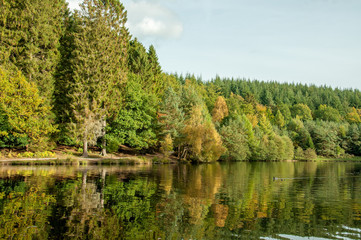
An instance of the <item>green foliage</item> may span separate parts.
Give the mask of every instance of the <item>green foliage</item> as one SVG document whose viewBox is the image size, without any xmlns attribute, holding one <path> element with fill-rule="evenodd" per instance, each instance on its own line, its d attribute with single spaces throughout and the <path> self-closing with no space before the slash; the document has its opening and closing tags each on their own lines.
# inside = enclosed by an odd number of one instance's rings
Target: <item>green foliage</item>
<svg viewBox="0 0 361 240">
<path fill-rule="evenodd" d="M 277 110 L 277 112 L 275 116 L 274 121 L 275 125 L 276 125 L 280 128 L 282 129 L 285 125 L 285 119 L 280 110 Z"/>
<path fill-rule="evenodd" d="M 356 155 L 360 155 L 361 149 L 361 125 L 359 124 L 353 124 L 349 127 L 346 140 L 347 144 L 347 151 L 348 153 Z"/>
<path fill-rule="evenodd" d="M 304 159 L 309 160 L 315 160 L 317 159 L 317 155 L 314 149 L 309 148 L 305 150 L 303 154 Z"/>
<path fill-rule="evenodd" d="M 322 104 L 330 106 L 336 109 L 341 113 L 347 112 L 350 107 L 361 108 L 361 93 L 359 90 L 351 89 L 332 89 L 331 87 L 327 86 L 316 87 L 315 85 L 291 84 L 287 83 L 267 82 L 255 80 L 239 79 L 221 79 L 218 77 L 210 81 L 206 84 L 214 84 L 220 88 L 220 92 L 224 97 L 229 98 L 232 93 L 239 95 L 245 98 L 251 94 L 255 101 L 266 104 L 266 105 L 270 102 L 261 100 L 269 92 L 276 105 L 280 107 L 284 105 L 290 106 L 300 104 L 305 104 L 313 111 Z M 280 109 L 285 118 L 288 119 L 285 113 Z"/>
<path fill-rule="evenodd" d="M 56 156 L 55 153 L 49 151 L 46 151 L 42 152 L 26 152 L 20 153 L 16 156 L 19 158 L 34 158 L 32 157 L 37 158 L 52 158 Z"/>
<path fill-rule="evenodd" d="M 304 152 L 302 148 L 301 147 L 297 147 L 296 151 L 295 152 L 295 159 L 302 159 L 300 160 L 304 159 Z"/>
<path fill-rule="evenodd" d="M 0 112 L 0 147 L 12 147 L 10 148 L 18 147 L 23 147 L 27 145 L 28 145 L 29 141 L 28 142 L 28 137 L 26 136 L 21 137 L 16 134 L 15 135 L 11 133 L 12 128 L 8 120 L 6 119 L 8 118 L 5 114 Z"/>
<path fill-rule="evenodd" d="M 25 191 L 24 187 L 19 188 L 19 187 L 10 192 L 6 193 L 6 201 L 2 207 L 2 213 L 0 216 L 0 238 L 7 239 L 5 238 L 18 239 L 47 239 L 48 237 L 47 225 L 48 221 L 47 219 L 51 212 L 50 204 L 55 203 L 55 198 L 48 194 L 42 193 L 37 186 L 33 186 L 27 191 Z"/>
<path fill-rule="evenodd" d="M 128 34 L 125 27 L 126 17 L 126 13 L 122 4 L 118 1 L 112 1 L 112 4 L 104 4 L 103 2 L 95 0 L 85 0 L 81 5 L 81 11 L 75 14 L 76 29 L 73 33 L 74 45 L 72 64 L 73 79 L 68 79 L 66 84 L 69 91 L 68 96 L 70 100 L 71 111 L 73 112 L 74 132 L 79 140 L 83 141 L 84 147 L 84 151 L 83 155 L 87 157 L 87 146 L 88 142 L 95 142 L 96 138 L 105 134 L 106 118 L 116 115 L 120 101 L 120 90 L 122 81 L 126 78 L 123 72 L 127 46 Z"/>
<path fill-rule="evenodd" d="M 337 124 L 332 122 L 318 121 L 317 122 L 311 121 L 307 121 L 305 124 L 305 128 L 307 129 L 311 136 L 315 145 L 318 154 L 324 156 L 333 157 L 337 157 L 338 153 L 337 154 L 337 149 L 340 144 L 340 138 L 338 134 L 339 129 Z"/>
<path fill-rule="evenodd" d="M 156 217 L 153 209 L 156 203 L 154 197 L 156 193 L 156 185 L 152 182 L 140 179 L 138 180 L 134 180 L 127 183 L 116 181 L 111 182 L 104 191 L 105 199 L 105 206 L 112 209 L 112 210 L 117 217 L 122 220 L 123 226 L 123 233 L 127 236 L 121 239 L 140 239 L 146 235 L 152 228 L 154 231 L 154 225 L 152 224 Z"/>
<path fill-rule="evenodd" d="M 286 160 L 290 160 L 294 159 L 294 145 L 291 139 L 287 136 L 282 136 L 283 141 L 284 145 L 284 156 L 283 154 L 282 159 Z"/>
<path fill-rule="evenodd" d="M 233 116 L 245 114 L 254 114 L 255 112 L 255 110 L 251 103 L 247 103 L 244 99 L 243 97 L 233 94 L 231 94 L 229 98 L 226 99 L 229 110 L 230 115 Z"/>
<path fill-rule="evenodd" d="M 330 106 L 324 105 L 320 105 L 317 111 L 315 111 L 315 118 L 318 119 L 326 121 L 330 121 L 339 122 L 341 121 L 341 116 L 337 109 L 334 108 Z"/>
<path fill-rule="evenodd" d="M 288 105 L 287 104 L 283 104 L 281 103 L 278 107 L 280 112 L 284 118 L 286 124 L 287 123 L 292 119 L 290 118 L 292 118 L 290 109 Z"/>
<path fill-rule="evenodd" d="M 106 151 L 110 153 L 114 153 L 117 152 L 121 144 L 122 143 L 118 140 L 119 139 L 110 134 L 108 134 L 104 137 L 106 137 L 106 141 L 107 143 L 106 147 Z"/>
<path fill-rule="evenodd" d="M 161 145 L 160 150 L 164 155 L 164 156 L 168 157 L 173 150 L 173 141 L 170 134 L 168 133 L 163 140 L 162 142 L 161 140 Z"/>
<path fill-rule="evenodd" d="M 295 147 L 299 146 L 303 149 L 312 148 L 314 148 L 314 144 L 310 134 L 306 128 L 305 129 L 303 122 L 298 118 L 296 118 L 291 120 L 288 126 L 289 134 L 291 138 L 294 143 Z"/>
<path fill-rule="evenodd" d="M 284 136 L 275 135 L 271 137 L 264 135 L 261 139 L 259 144 L 253 156 L 254 160 L 262 160 L 266 161 L 273 160 L 292 160 L 294 156 L 293 150 L 293 146 L 292 142 L 288 137 Z"/>
<path fill-rule="evenodd" d="M 274 136 L 274 132 L 270 121 L 269 120 L 266 116 L 265 114 L 262 114 L 260 118 L 260 120 L 259 124 L 260 128 L 264 135 L 265 135 L 272 138 Z"/>
<path fill-rule="evenodd" d="M 241 161 L 250 159 L 251 152 L 250 151 L 247 139 L 247 135 L 245 134 L 243 129 L 244 127 L 242 123 L 240 118 L 234 119 L 236 120 L 230 119 L 228 123 L 222 126 L 219 131 L 222 138 L 223 143 L 227 150 L 224 155 L 224 158 L 228 160 Z"/>
<path fill-rule="evenodd" d="M 40 97 L 37 88 L 31 83 L 29 83 L 21 73 L 11 73 L 5 70 L 0 67 L 0 114 L 1 112 L 5 123 L 0 124 L 5 128 L 0 135 L 6 137 L 10 135 L 16 138 L 28 138 L 31 147 L 35 149 L 43 149 L 47 147 L 47 137 L 56 130 L 47 117 L 51 110 L 44 104 L 44 100 Z"/>
<path fill-rule="evenodd" d="M 27 78 L 29 82 L 34 83 L 38 89 L 40 94 L 44 99 L 46 104 L 50 104 L 54 87 L 54 76 L 55 70 L 60 58 L 59 47 L 59 42 L 60 38 L 63 34 L 63 18 L 67 9 L 65 0 L 3 0 L 1 4 L 0 11 L 1 18 L 0 25 L 0 65 L 12 66 L 17 68 Z"/>
<path fill-rule="evenodd" d="M 297 116 L 302 120 L 312 120 L 312 114 L 311 110 L 307 105 L 303 104 L 295 104 L 291 109 L 292 117 L 296 118 Z"/>
<path fill-rule="evenodd" d="M 154 147 L 157 143 L 155 130 L 156 124 L 156 99 L 155 95 L 144 91 L 142 85 L 139 84 L 139 77 L 136 75 L 130 74 L 124 92 L 125 93 L 123 107 L 120 108 L 117 118 L 111 123 L 108 131 L 110 135 L 117 139 L 119 143 L 128 145 L 137 149 L 148 149 Z"/>
<path fill-rule="evenodd" d="M 131 40 L 126 26 L 126 11 L 119 0 L 84 0 L 79 11 L 70 12 L 65 0 L 13 0 L 3 0 L 0 9 L 0 65 L 10 71 L 1 70 L 0 95 L 0 147 L 31 147 L 38 152 L 52 144 L 54 140 L 61 144 L 76 145 L 83 143 L 83 156 L 87 155 L 88 144 L 101 143 L 102 153 L 116 152 L 122 143 L 139 150 L 161 150 L 166 155 L 177 152 L 179 159 L 202 161 L 215 161 L 224 153 L 223 158 L 243 160 L 274 160 L 293 159 L 294 149 L 313 149 L 320 155 L 338 157 L 349 154 L 361 155 L 359 127 L 361 116 L 361 91 L 349 89 L 340 90 L 324 86 L 320 87 L 285 83 L 253 81 L 242 79 L 221 79 L 218 75 L 213 81 L 203 82 L 201 78 L 190 74 L 182 76 L 163 73 L 153 44 L 147 49 L 136 38 Z M 55 130 L 55 124 L 59 125 L 59 131 Z"/>
<path fill-rule="evenodd" d="M 180 148 L 183 136 L 181 133 L 184 127 L 185 115 L 183 111 L 182 105 L 181 98 L 180 94 L 176 93 L 173 88 L 168 88 L 165 92 L 160 108 L 159 117 L 159 124 L 161 128 L 161 134 L 164 136 L 170 134 L 174 147 Z"/>
</svg>

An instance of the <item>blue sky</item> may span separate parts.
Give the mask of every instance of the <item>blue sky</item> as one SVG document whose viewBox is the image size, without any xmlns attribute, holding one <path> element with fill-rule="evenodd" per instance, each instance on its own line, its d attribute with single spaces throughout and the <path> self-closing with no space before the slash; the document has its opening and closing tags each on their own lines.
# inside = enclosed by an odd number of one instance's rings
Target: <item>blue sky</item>
<svg viewBox="0 0 361 240">
<path fill-rule="evenodd" d="M 290 82 L 323 85 L 329 85 L 333 87 L 361 89 L 361 0 L 208 0 L 124 0 L 123 3 L 128 12 L 128 27 L 132 35 L 136 37 L 147 46 L 153 44 L 156 48 L 161 65 L 164 71 L 172 73 L 192 73 L 206 80 L 214 78 L 217 74 L 222 77 L 247 78 L 269 81 Z M 70 8 L 75 8 L 80 0 L 68 0 Z"/>
</svg>

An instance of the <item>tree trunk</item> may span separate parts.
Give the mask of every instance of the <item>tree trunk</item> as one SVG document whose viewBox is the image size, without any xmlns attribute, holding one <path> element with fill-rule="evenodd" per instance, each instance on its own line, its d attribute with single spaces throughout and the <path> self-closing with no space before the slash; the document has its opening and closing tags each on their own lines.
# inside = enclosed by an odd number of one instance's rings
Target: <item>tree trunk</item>
<svg viewBox="0 0 361 240">
<path fill-rule="evenodd" d="M 105 182 L 106 174 L 106 170 L 103 169 L 102 172 L 102 185 L 100 197 L 101 200 L 100 201 L 101 208 L 104 208 L 104 194 Z"/>
<path fill-rule="evenodd" d="M 106 154 L 106 141 L 105 137 L 106 131 L 106 120 L 105 116 L 103 116 L 102 121 L 102 147 L 101 154 L 102 156 L 106 156 L 107 152 Z"/>
<path fill-rule="evenodd" d="M 88 158 L 86 157 L 88 157 L 88 149 L 87 138 L 85 137 L 83 141 L 83 152 L 82 157 Z"/>
</svg>

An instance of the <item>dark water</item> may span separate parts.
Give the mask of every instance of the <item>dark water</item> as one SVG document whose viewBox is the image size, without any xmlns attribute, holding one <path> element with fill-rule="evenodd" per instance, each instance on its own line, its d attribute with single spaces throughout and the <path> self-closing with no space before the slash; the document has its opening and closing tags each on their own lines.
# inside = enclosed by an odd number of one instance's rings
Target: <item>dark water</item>
<svg viewBox="0 0 361 240">
<path fill-rule="evenodd" d="M 361 239 L 361 163 L 244 163 L 218 164 L 196 166 L 186 165 L 156 166 L 95 167 L 78 168 L 52 167 L 0 167 L 0 239 Z"/>
</svg>

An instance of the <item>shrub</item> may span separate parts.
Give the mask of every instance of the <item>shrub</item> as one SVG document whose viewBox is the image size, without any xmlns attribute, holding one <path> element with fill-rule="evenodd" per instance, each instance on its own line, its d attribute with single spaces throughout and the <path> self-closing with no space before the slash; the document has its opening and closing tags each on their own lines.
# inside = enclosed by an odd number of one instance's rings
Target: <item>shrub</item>
<svg viewBox="0 0 361 240">
<path fill-rule="evenodd" d="M 317 157 L 317 155 L 314 149 L 309 148 L 305 150 L 303 154 L 303 158 L 306 160 L 315 160 Z"/>
<path fill-rule="evenodd" d="M 295 152 L 295 159 L 304 159 L 304 153 L 302 148 L 300 147 L 298 147 Z"/>
</svg>

